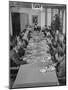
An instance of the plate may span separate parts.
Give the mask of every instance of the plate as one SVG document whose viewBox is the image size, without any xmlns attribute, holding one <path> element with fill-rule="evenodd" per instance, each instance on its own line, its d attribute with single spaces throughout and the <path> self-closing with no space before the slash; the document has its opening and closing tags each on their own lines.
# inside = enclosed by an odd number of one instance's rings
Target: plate
<svg viewBox="0 0 68 90">
<path fill-rule="evenodd" d="M 54 66 L 50 66 L 47 70 L 48 71 L 54 71 L 55 69 L 55 67 Z"/>
<path fill-rule="evenodd" d="M 46 72 L 46 69 L 40 69 L 40 72 Z"/>
</svg>

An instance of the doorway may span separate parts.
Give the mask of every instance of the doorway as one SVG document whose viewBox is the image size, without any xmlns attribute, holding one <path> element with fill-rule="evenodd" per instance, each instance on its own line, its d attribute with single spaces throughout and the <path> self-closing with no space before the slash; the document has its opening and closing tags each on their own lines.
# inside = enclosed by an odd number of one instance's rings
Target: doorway
<svg viewBox="0 0 68 90">
<path fill-rule="evenodd" d="M 12 26 L 13 36 L 19 35 L 20 31 L 20 13 L 11 12 L 13 13 L 11 13 L 12 21 Z"/>
</svg>

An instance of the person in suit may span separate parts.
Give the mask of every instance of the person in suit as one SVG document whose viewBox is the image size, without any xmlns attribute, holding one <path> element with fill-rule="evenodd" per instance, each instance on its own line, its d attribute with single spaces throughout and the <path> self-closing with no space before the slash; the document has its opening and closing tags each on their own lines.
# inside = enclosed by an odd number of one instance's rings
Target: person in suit
<svg viewBox="0 0 68 90">
<path fill-rule="evenodd" d="M 56 54 L 57 63 L 56 67 L 56 71 L 57 75 L 60 85 L 65 85 L 66 83 L 66 60 L 65 56 L 63 52 L 60 52 Z"/>
<path fill-rule="evenodd" d="M 53 18 L 53 19 L 51 23 L 51 26 L 52 30 L 59 30 L 60 28 L 60 19 L 58 15 L 56 13 L 54 17 Z"/>
<path fill-rule="evenodd" d="M 35 24 L 34 27 L 34 31 L 37 31 L 37 24 Z"/>
<path fill-rule="evenodd" d="M 55 14 L 55 30 L 60 30 L 60 19 L 58 14 Z"/>
<path fill-rule="evenodd" d="M 53 16 L 53 19 L 51 23 L 51 28 L 54 32 L 55 30 L 55 16 Z"/>
<path fill-rule="evenodd" d="M 25 61 L 22 60 L 24 59 L 20 59 L 21 57 L 25 55 L 25 49 L 17 45 L 10 51 L 10 65 L 11 67 L 15 66 L 19 66 L 23 64 L 27 64 L 27 62 Z"/>
<path fill-rule="evenodd" d="M 57 75 L 60 85 L 65 85 L 66 83 L 66 55 L 64 45 L 64 43 L 62 43 L 58 42 L 57 53 L 56 51 L 55 57 L 57 61 L 56 69 Z"/>
</svg>

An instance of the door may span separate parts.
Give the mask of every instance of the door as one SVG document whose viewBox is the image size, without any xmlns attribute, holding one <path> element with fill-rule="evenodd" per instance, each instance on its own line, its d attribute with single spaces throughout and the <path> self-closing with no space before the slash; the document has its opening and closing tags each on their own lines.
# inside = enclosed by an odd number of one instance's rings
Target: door
<svg viewBox="0 0 68 90">
<path fill-rule="evenodd" d="M 13 36 L 19 35 L 20 29 L 20 13 L 11 13 L 12 19 L 12 26 Z"/>
</svg>

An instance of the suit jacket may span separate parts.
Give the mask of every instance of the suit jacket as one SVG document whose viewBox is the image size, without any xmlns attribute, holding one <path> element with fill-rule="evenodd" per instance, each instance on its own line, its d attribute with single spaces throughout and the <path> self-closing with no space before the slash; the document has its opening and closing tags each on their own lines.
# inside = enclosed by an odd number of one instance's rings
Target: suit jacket
<svg viewBox="0 0 68 90">
<path fill-rule="evenodd" d="M 65 58 L 62 58 L 64 59 L 60 62 L 59 63 L 57 67 L 58 70 L 57 75 L 59 77 L 66 77 L 66 65 Z"/>
</svg>

